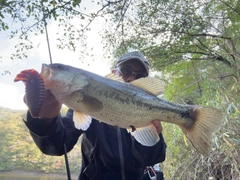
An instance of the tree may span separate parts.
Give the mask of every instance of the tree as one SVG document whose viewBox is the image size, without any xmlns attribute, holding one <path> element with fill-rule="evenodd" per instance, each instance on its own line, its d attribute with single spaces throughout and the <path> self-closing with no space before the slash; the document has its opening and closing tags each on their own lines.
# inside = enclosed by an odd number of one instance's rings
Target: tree
<svg viewBox="0 0 240 180">
<path fill-rule="evenodd" d="M 202 1 L 186 0 L 141 0 L 98 1 L 100 7 L 95 13 L 85 14 L 79 10 L 80 1 L 33 1 L 24 2 L 6 1 L 0 0 L 1 31 L 9 30 L 9 26 L 5 19 L 8 15 L 14 20 L 21 21 L 23 26 L 11 32 L 11 38 L 19 34 L 22 41 L 17 47 L 17 51 L 32 48 L 28 38 L 30 33 L 35 33 L 34 28 L 40 33 L 45 33 L 45 22 L 56 21 L 64 29 L 63 36 L 59 35 L 59 48 L 68 48 L 74 51 L 78 42 L 84 38 L 84 34 L 93 20 L 102 16 L 105 20 L 104 28 L 101 32 L 106 44 L 106 48 L 118 57 L 125 51 L 138 49 L 142 51 L 151 62 L 151 69 L 162 72 L 160 78 L 166 81 L 165 98 L 175 102 L 217 107 L 225 113 L 225 117 L 222 128 L 215 137 L 214 149 L 209 156 L 204 158 L 194 151 L 190 151 L 189 143 L 176 127 L 165 125 L 164 129 L 171 129 L 165 132 L 165 136 L 168 143 L 168 159 L 164 164 L 164 171 L 167 177 L 180 177 L 185 180 L 190 177 L 203 178 L 207 179 L 211 177 L 218 178 L 228 177 L 235 180 L 240 174 L 239 159 L 240 135 L 238 130 L 240 125 L 239 115 L 240 89 L 240 68 L 239 19 L 240 13 L 239 8 L 240 0 L 206 0 Z M 74 18 L 79 18 L 80 25 L 77 27 L 72 23 Z M 18 53 L 15 57 L 22 58 Z M 29 25 L 26 20 L 32 20 Z"/>
<path fill-rule="evenodd" d="M 18 1 L 12 0 L 0 0 L 0 31 L 4 31 L 8 32 L 10 39 L 15 38 L 19 39 L 19 43 L 15 45 L 16 52 L 12 54 L 11 59 L 18 59 L 27 58 L 27 51 L 36 47 L 34 45 L 32 42 L 33 37 L 45 33 L 47 34 L 47 26 L 52 23 L 55 23 L 59 31 L 55 32 L 58 36 L 57 40 L 59 42 L 57 45 L 58 48 L 67 48 L 73 51 L 75 51 L 77 47 L 85 47 L 86 43 L 86 33 L 90 30 L 90 26 L 93 21 L 98 17 L 102 15 L 101 12 L 107 6 L 100 6 L 98 2 L 91 2 L 92 7 L 100 7 L 99 10 L 95 10 L 95 8 L 88 10 L 83 7 L 81 0 L 73 0 L 75 1 L 67 0 L 48 0 L 26 1 L 22 0 Z"/>
<path fill-rule="evenodd" d="M 15 111 L 0 107 L 0 129 L 1 127 L 0 135 L 1 139 L 0 144 L 0 170 L 6 170 L 28 171 L 50 173 L 65 173 L 65 166 L 64 157 L 52 156 L 48 156 L 43 154 L 37 147 L 29 134 L 29 131 L 22 121 L 25 117 L 26 111 Z M 79 174 L 79 171 L 81 163 L 81 155 L 80 146 L 75 148 L 69 153 L 68 153 L 70 169 L 71 169 L 71 173 Z"/>
<path fill-rule="evenodd" d="M 181 152 L 177 146 L 187 143 L 182 135 L 175 131 L 165 132 L 168 137 L 172 133 L 178 138 L 166 138 L 172 149 L 168 149 L 168 162 L 165 171 L 170 176 L 175 178 L 180 176 L 180 179 L 186 179 L 190 177 L 205 179 L 212 177 L 220 179 L 224 177 L 235 178 L 239 177 L 239 157 L 235 153 L 239 153 L 239 143 L 240 135 L 237 130 L 239 127 L 239 100 L 240 80 L 239 72 L 240 58 L 239 53 L 240 47 L 239 40 L 239 1 L 226 0 L 214 1 L 172 0 L 160 1 L 156 0 L 148 1 L 133 1 L 115 5 L 108 11 L 113 12 L 111 18 L 111 28 L 107 27 L 105 36 L 108 40 L 107 43 L 111 44 L 117 56 L 128 50 L 135 49 L 141 50 L 147 57 L 151 61 L 152 69 L 163 72 L 161 78 L 165 80 L 166 86 L 164 97 L 175 102 L 191 104 L 197 104 L 216 107 L 222 110 L 226 114 L 223 126 L 216 136 L 214 146 L 214 150 L 210 156 L 205 159 L 198 155 L 194 152 L 190 153 L 184 150 L 184 146 L 180 146 Z M 229 166 L 232 161 L 236 162 L 233 167 Z M 121 9 L 121 13 L 117 12 L 112 9 Z M 167 169 L 175 169 L 171 172 Z M 219 161 L 212 160 L 217 158 Z M 174 144 L 178 141 L 178 145 Z"/>
</svg>

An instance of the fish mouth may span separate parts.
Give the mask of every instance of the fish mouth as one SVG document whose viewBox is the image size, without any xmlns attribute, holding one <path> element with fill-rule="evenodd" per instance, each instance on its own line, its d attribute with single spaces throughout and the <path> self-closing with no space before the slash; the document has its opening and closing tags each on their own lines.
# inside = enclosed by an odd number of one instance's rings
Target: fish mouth
<svg viewBox="0 0 240 180">
<path fill-rule="evenodd" d="M 52 68 L 51 67 L 51 63 L 50 65 L 44 64 L 42 64 L 41 73 L 40 73 L 43 78 L 45 86 L 47 89 L 53 85 L 52 83 L 52 79 L 54 72 Z"/>
<path fill-rule="evenodd" d="M 42 70 L 44 70 L 48 68 L 49 68 L 50 65 L 48 65 L 44 63 L 42 65 Z"/>
<path fill-rule="evenodd" d="M 51 64 L 50 65 L 46 64 L 42 64 L 41 73 L 40 73 L 42 77 L 43 75 L 44 79 L 46 79 L 52 76 L 55 72 Z"/>
<path fill-rule="evenodd" d="M 49 75 L 49 69 L 50 69 L 49 65 L 45 64 L 42 64 L 41 73 L 42 76 L 45 77 L 48 75 Z"/>
<path fill-rule="evenodd" d="M 56 64 L 44 64 L 44 63 L 42 64 L 41 75 L 43 78 L 46 89 L 51 89 L 54 87 L 58 87 L 58 92 L 64 94 L 72 93 L 71 89 L 71 85 L 72 81 L 75 77 L 75 74 L 69 73 L 67 73 L 66 69 L 68 70 L 64 65 L 55 63 Z"/>
</svg>

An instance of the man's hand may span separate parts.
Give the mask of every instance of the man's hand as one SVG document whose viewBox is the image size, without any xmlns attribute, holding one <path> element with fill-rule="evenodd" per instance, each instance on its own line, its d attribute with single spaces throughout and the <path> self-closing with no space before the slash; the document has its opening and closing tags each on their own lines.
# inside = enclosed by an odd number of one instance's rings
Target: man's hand
<svg viewBox="0 0 240 180">
<path fill-rule="evenodd" d="M 53 118 L 59 115 L 62 105 L 55 97 L 51 92 L 50 90 L 46 90 L 45 92 L 45 96 L 42 109 L 41 110 L 39 116 L 39 118 Z"/>
<path fill-rule="evenodd" d="M 162 126 L 160 121 L 158 120 L 153 120 L 152 123 L 155 127 L 157 131 L 157 132 L 159 135 L 162 131 Z"/>
<path fill-rule="evenodd" d="M 62 104 L 57 100 L 51 92 L 50 90 L 45 90 L 45 96 L 43 102 L 43 104 L 38 117 L 34 117 L 37 118 L 46 118 L 51 119 L 57 117 L 59 115 Z M 31 114 L 31 108 L 26 102 L 26 94 L 24 97 L 24 101 L 27 105 Z"/>
<path fill-rule="evenodd" d="M 22 71 L 15 77 L 14 82 L 22 81 L 25 85 L 25 89 L 26 93 L 23 99 L 25 104 L 27 105 L 32 117 L 37 118 L 44 118 L 51 119 L 58 116 L 59 115 L 62 104 L 54 97 L 50 90 L 45 90 L 45 88 L 44 81 L 42 77 L 36 70 L 32 69 Z"/>
</svg>

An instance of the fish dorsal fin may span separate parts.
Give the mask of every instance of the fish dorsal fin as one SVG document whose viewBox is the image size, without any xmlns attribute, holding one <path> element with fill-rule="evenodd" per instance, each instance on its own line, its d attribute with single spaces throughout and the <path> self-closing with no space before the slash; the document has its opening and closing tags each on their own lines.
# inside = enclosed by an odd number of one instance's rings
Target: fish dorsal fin
<svg viewBox="0 0 240 180">
<path fill-rule="evenodd" d="M 116 81 L 119 82 L 125 83 L 122 78 L 121 76 L 117 75 L 114 74 L 114 73 L 110 73 L 105 76 L 105 77 Z"/>
<path fill-rule="evenodd" d="M 144 77 L 146 78 L 141 78 L 130 82 L 130 84 L 134 85 L 143 89 L 153 94 L 154 95 L 159 95 L 163 93 L 164 89 L 164 85 L 163 81 L 160 80 L 156 78 L 152 77 Z M 111 73 L 107 75 L 104 77 L 120 82 L 125 83 L 122 78 L 121 76 Z"/>
<path fill-rule="evenodd" d="M 135 128 L 137 129 L 132 132 L 130 132 L 132 136 L 134 136 L 135 139 L 141 144 L 145 146 L 152 146 L 156 144 L 159 140 L 160 139 L 155 127 L 152 123 L 148 126 L 140 128 Z"/>
<path fill-rule="evenodd" d="M 131 84 L 139 87 L 153 94 L 154 95 L 159 95 L 163 93 L 164 91 L 164 85 L 163 81 L 160 80 L 156 78 L 150 77 L 144 77 L 146 78 L 141 78 L 133 81 L 129 83 Z"/>
<path fill-rule="evenodd" d="M 76 128 L 80 130 L 84 130 L 84 131 L 88 129 L 91 123 L 92 119 L 91 117 L 83 113 L 78 111 L 74 111 L 73 118 L 74 124 Z"/>
</svg>

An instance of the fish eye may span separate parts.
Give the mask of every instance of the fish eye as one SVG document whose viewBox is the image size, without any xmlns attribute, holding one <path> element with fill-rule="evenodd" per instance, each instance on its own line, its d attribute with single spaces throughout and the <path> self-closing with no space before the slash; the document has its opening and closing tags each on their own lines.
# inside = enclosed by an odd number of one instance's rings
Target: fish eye
<svg viewBox="0 0 240 180">
<path fill-rule="evenodd" d="M 64 66 L 60 64 L 57 64 L 56 68 L 59 70 L 64 70 Z"/>
</svg>

